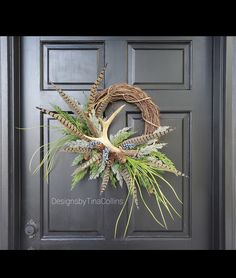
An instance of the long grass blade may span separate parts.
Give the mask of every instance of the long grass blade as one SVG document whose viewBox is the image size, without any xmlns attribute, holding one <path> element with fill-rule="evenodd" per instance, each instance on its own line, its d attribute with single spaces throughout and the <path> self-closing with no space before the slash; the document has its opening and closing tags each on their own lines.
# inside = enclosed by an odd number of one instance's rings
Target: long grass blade
<svg viewBox="0 0 236 278">
<path fill-rule="evenodd" d="M 160 211 L 163 222 L 166 229 L 168 229 L 167 226 L 164 215 L 163 214 L 162 209 L 159 202 L 157 195 L 155 193 L 156 200 L 159 210 Z"/>
<path fill-rule="evenodd" d="M 130 222 L 131 216 L 133 210 L 134 200 L 134 196 L 132 199 L 132 202 L 129 214 L 127 222 L 124 233 L 123 238 L 125 238 L 128 228 Z"/>
<path fill-rule="evenodd" d="M 37 166 L 33 172 L 33 174 L 36 174 L 46 161 L 48 161 L 49 158 L 53 151 L 53 150 L 58 149 L 64 145 L 68 140 L 67 136 L 65 136 L 63 137 L 58 139 L 42 146 L 38 149 L 41 149 L 41 147 L 45 147 L 46 146 L 48 147 L 48 151 L 45 154 L 39 165 Z M 35 153 L 32 155 L 35 156 Z M 32 157 L 31 160 L 32 162 Z"/>
<path fill-rule="evenodd" d="M 181 200 L 174 189 L 168 181 L 160 175 L 156 173 L 155 172 L 156 176 L 157 176 L 161 179 L 170 187 L 177 199 L 181 204 L 183 204 Z"/>
<path fill-rule="evenodd" d="M 140 186 L 137 184 L 137 186 L 139 190 L 140 196 L 145 206 L 149 212 L 151 214 L 153 218 L 160 226 L 164 228 L 163 224 L 159 221 L 157 219 L 146 203 L 141 192 Z"/>
<path fill-rule="evenodd" d="M 130 191 L 129 189 L 124 205 L 123 204 L 122 208 L 117 218 L 114 231 L 114 238 L 116 238 L 118 224 L 121 216 L 128 201 L 129 195 L 130 195 Z"/>
<path fill-rule="evenodd" d="M 165 195 L 164 197 L 166 201 L 172 209 L 176 214 L 178 216 L 181 218 L 183 217 L 175 210 L 175 209 L 166 197 Z"/>
<path fill-rule="evenodd" d="M 156 190 L 155 188 L 155 191 L 158 197 L 165 207 L 173 220 L 173 216 L 169 209 L 169 208 L 164 198 L 164 195 L 160 188 L 160 187 L 155 178 L 151 173 L 152 180 L 154 183 L 154 187 L 155 185 L 158 190 L 160 194 L 160 196 Z"/>
</svg>

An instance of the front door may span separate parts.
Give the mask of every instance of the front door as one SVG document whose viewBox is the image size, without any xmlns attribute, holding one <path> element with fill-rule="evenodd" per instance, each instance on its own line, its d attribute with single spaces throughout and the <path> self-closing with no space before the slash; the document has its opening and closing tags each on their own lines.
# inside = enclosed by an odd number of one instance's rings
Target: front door
<svg viewBox="0 0 236 278">
<path fill-rule="evenodd" d="M 21 88 L 22 96 L 21 127 L 34 127 L 21 132 L 21 185 L 22 189 L 21 208 L 21 249 L 207 249 L 211 249 L 212 215 L 211 209 L 212 125 L 212 37 L 23 37 L 21 41 L 21 61 L 22 65 Z M 125 187 L 115 189 L 109 185 L 105 193 L 106 205 L 87 201 L 100 199 L 99 190 L 100 181 L 83 180 L 74 190 L 70 191 L 71 174 L 74 169 L 71 165 L 74 155 L 62 153 L 58 154 L 55 166 L 47 181 L 43 179 L 42 170 L 33 176 L 29 169 L 30 158 L 36 149 L 61 135 L 53 127 L 56 123 L 54 119 L 42 114 L 34 107 L 39 106 L 50 109 L 50 103 L 55 103 L 68 112 L 68 108 L 51 85 L 50 80 L 79 101 L 84 104 L 91 86 L 105 63 L 109 63 L 100 89 L 115 83 L 125 82 L 138 86 L 148 93 L 161 109 L 161 124 L 176 127 L 175 131 L 166 136 L 165 140 L 168 144 L 164 151 L 174 162 L 179 170 L 189 175 L 189 179 L 166 174 L 166 178 L 174 185 L 176 191 L 183 201 L 182 206 L 173 199 L 174 205 L 182 217 L 176 217 L 174 221 L 166 214 L 168 230 L 164 230 L 157 224 L 143 207 L 134 210 L 126 237 L 122 238 L 122 232 L 128 217 L 128 210 L 123 214 L 117 239 L 113 239 L 115 222 L 121 208 L 120 200 L 124 200 L 127 192 Z M 111 134 L 125 126 L 131 126 L 141 134 L 143 130 L 143 124 L 139 111 L 130 103 L 114 122 L 110 130 Z M 110 104 L 106 112 L 107 116 L 118 107 L 120 103 Z M 32 167 L 36 167 L 42 157 L 36 154 Z M 158 217 L 158 211 L 146 195 L 147 201 Z M 163 190 L 168 194 L 168 188 L 163 185 Z M 86 205 L 78 200 L 87 200 Z"/>
</svg>

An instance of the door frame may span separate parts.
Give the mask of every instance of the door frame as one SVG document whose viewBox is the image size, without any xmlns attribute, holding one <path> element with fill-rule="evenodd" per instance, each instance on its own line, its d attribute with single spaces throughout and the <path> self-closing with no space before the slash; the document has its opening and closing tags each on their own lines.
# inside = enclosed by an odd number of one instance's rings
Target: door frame
<svg viewBox="0 0 236 278">
<path fill-rule="evenodd" d="M 213 125 L 213 140 L 212 159 L 213 163 L 212 172 L 212 221 L 211 225 L 212 241 L 212 249 L 236 249 L 236 191 L 235 186 L 236 174 L 233 170 L 236 165 L 235 157 L 236 147 L 236 138 L 232 137 L 236 121 L 236 109 L 233 109 L 232 103 L 236 103 L 236 88 L 232 84 L 232 75 L 234 72 L 233 64 L 236 54 L 236 48 L 233 47 L 234 37 L 213 37 L 213 85 L 213 109 L 212 113 Z M 0 168 L 0 249 L 20 249 L 20 233 L 23 229 L 20 227 L 21 207 L 20 144 L 20 132 L 15 127 L 20 126 L 21 104 L 21 63 L 20 59 L 21 47 L 21 37 L 0 37 L 0 131 L 0 151 L 1 155 Z"/>
</svg>

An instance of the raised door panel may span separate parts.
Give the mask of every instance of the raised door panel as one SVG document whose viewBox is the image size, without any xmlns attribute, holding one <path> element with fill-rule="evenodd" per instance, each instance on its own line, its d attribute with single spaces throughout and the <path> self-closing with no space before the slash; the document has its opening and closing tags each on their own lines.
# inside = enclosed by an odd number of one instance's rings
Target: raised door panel
<svg viewBox="0 0 236 278">
<path fill-rule="evenodd" d="M 22 134 L 22 248 L 47 249 L 178 249 L 210 248 L 211 196 L 211 139 L 212 61 L 211 57 L 212 51 L 211 38 L 147 38 L 117 37 L 81 38 L 49 38 L 30 37 L 22 39 L 22 126 L 45 126 Z M 59 153 L 54 168 L 47 182 L 43 177 L 45 173 L 43 169 L 34 177 L 28 170 L 28 164 L 35 149 L 60 137 L 59 132 L 52 128 L 57 122 L 36 110 L 35 105 L 50 108 L 50 101 L 59 105 L 67 112 L 68 108 L 63 102 L 49 82 L 52 81 L 83 104 L 86 100 L 91 86 L 105 63 L 108 63 L 105 79 L 99 90 L 117 82 L 126 82 L 143 88 L 161 108 L 161 124 L 176 127 L 175 131 L 164 137 L 163 141 L 168 143 L 164 150 L 180 171 L 186 173 L 190 178 L 177 177 L 168 173 L 164 176 L 172 184 L 181 200 L 182 204 L 177 201 L 170 187 L 160 181 L 160 185 L 181 217 L 175 216 L 174 222 L 164 209 L 168 230 L 163 229 L 156 223 L 140 201 L 140 210 L 134 209 L 126 238 L 121 238 L 129 215 L 130 201 L 121 218 L 117 240 L 113 239 L 115 223 L 127 193 L 127 187 L 114 189 L 112 185 L 108 187 L 103 197 L 107 204 L 92 204 L 89 200 L 100 200 L 99 191 L 100 180 L 92 181 L 87 178 L 74 190 L 70 190 L 73 154 Z M 125 109 L 117 117 L 110 129 L 110 135 L 125 126 L 132 126 L 138 134 L 142 134 L 144 125 L 140 112 L 134 105 L 127 104 Z M 24 235 L 24 225 L 32 218 L 40 228 L 33 240 Z M 155 213 L 157 218 L 162 219 L 156 204 L 143 190 L 143 197 Z M 105 117 L 113 112 L 122 102 L 109 104 Z M 34 164 L 40 160 L 38 155 Z M 204 152 L 204 159 L 200 158 Z"/>
<path fill-rule="evenodd" d="M 44 91 L 53 88 L 50 82 L 58 85 L 61 89 L 88 90 L 91 86 L 104 66 L 104 43 L 94 43 L 96 42 L 86 43 L 81 42 L 79 43 L 52 43 L 45 41 L 41 43 L 41 79 L 42 83 L 41 86 Z"/>
<path fill-rule="evenodd" d="M 143 89 L 165 89 L 176 90 L 180 89 L 187 90 L 191 88 L 191 80 L 192 76 L 191 69 L 191 41 L 177 42 L 173 41 L 171 42 L 138 42 L 134 43 L 130 42 L 128 45 L 128 80 L 130 84 L 139 86 Z"/>
</svg>

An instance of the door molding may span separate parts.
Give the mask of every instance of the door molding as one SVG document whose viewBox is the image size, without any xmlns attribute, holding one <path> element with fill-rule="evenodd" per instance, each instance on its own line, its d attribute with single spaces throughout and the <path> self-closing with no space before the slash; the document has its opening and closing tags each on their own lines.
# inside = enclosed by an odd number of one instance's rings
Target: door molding
<svg viewBox="0 0 236 278">
<path fill-rule="evenodd" d="M 232 75 L 233 71 L 232 64 L 233 54 L 236 56 L 236 48 L 234 54 L 233 43 L 233 38 L 227 37 L 213 37 L 213 111 L 212 109 L 213 117 L 213 141 L 212 158 L 213 162 L 212 173 L 212 249 L 236 249 L 236 219 L 235 202 L 236 198 L 235 181 L 236 174 L 233 170 L 233 160 L 235 152 L 236 138 L 232 138 L 233 126 L 233 118 L 236 119 L 236 109 L 232 110 L 232 100 L 236 104 L 236 88 L 232 88 Z M 20 133 L 15 127 L 20 126 L 20 97 L 21 89 L 20 82 L 21 78 L 20 73 L 20 37 L 0 37 L 0 107 L 1 111 L 0 118 L 0 127 L 1 131 L 0 144 L 1 157 L 0 168 L 1 173 L 0 186 L 0 249 L 20 249 L 20 217 L 21 213 L 20 204 L 21 197 L 20 156 Z"/>
<path fill-rule="evenodd" d="M 0 37 L 0 107 L 1 111 L 0 118 L 0 150 L 1 154 L 0 167 L 0 217 L 0 249 L 18 249 L 18 245 L 20 242 L 20 167 L 19 163 L 20 147 L 20 142 L 19 131 L 15 128 L 20 126 L 20 37 Z"/>
</svg>

